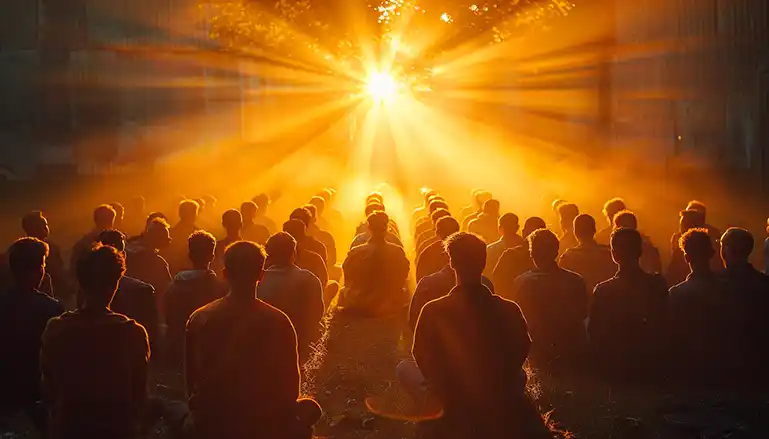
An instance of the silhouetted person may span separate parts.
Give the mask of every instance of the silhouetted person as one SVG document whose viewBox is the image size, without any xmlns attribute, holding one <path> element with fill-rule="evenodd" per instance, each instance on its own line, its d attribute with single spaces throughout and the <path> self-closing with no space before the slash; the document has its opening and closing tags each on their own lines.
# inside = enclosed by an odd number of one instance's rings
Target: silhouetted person
<svg viewBox="0 0 769 439">
<path fill-rule="evenodd" d="M 536 267 L 520 276 L 514 282 L 514 294 L 513 299 L 520 307 L 525 316 L 532 339 L 532 353 L 547 361 L 556 361 L 561 366 L 566 365 L 565 360 L 571 367 L 574 359 L 583 352 L 586 340 L 584 321 L 587 317 L 588 309 L 588 292 L 584 281 L 580 275 L 562 268 L 558 266 L 559 242 L 555 234 L 546 229 L 540 229 L 529 235 L 531 257 Z"/>
<path fill-rule="evenodd" d="M 283 231 L 291 235 L 297 243 L 296 248 L 297 255 L 294 263 L 300 268 L 307 270 L 314 274 L 321 282 L 324 286 L 328 284 L 329 278 L 326 265 L 320 255 L 304 248 L 302 243 L 306 242 L 306 226 L 301 220 L 290 220 L 283 224 Z"/>
<path fill-rule="evenodd" d="M 446 240 L 451 266 L 455 272 L 457 284 L 448 295 L 430 302 L 423 307 L 416 326 L 412 353 L 416 363 L 405 361 L 398 366 L 398 378 L 416 396 L 433 401 L 443 409 L 443 415 L 439 422 L 439 437 L 460 438 L 476 437 L 482 438 L 530 437 L 529 425 L 521 420 L 527 401 L 525 395 L 526 375 L 522 368 L 531 344 L 524 318 L 518 305 L 494 295 L 482 283 L 482 272 L 485 266 L 486 244 L 473 234 L 457 233 Z"/>
<path fill-rule="evenodd" d="M 305 249 L 320 255 L 326 265 L 328 266 L 327 247 L 317 239 L 311 235 L 312 219 L 312 213 L 306 208 L 302 207 L 293 210 L 289 217 L 292 220 L 300 220 L 305 226 L 306 234 L 302 241 L 298 243 Z"/>
<path fill-rule="evenodd" d="M 428 206 L 428 214 L 416 223 L 414 235 L 415 241 L 418 241 L 420 236 L 434 230 L 434 222 L 432 216 L 437 210 L 449 210 L 449 207 L 444 200 L 434 198 Z"/>
<path fill-rule="evenodd" d="M 269 239 L 266 246 L 268 264 L 263 277 L 257 288 L 257 297 L 284 312 L 292 322 L 297 335 L 300 364 L 304 364 L 312 351 L 310 345 L 318 340 L 322 332 L 321 322 L 325 308 L 323 299 L 324 287 L 316 276 L 310 272 L 295 265 L 296 247 L 296 242 L 290 234 L 280 231 Z"/>
<path fill-rule="evenodd" d="M 471 193 L 471 203 L 468 205 L 461 208 L 460 213 L 460 218 L 462 221 L 469 216 L 478 213 L 482 208 L 484 200 L 479 203 L 478 194 L 484 191 L 480 189 L 473 189 Z"/>
<path fill-rule="evenodd" d="M 241 241 L 230 246 L 225 252 L 224 276 L 229 286 L 228 295 L 196 311 L 188 321 L 186 341 L 186 377 L 190 408 L 194 423 L 194 437 L 239 439 L 254 438 L 276 439 L 289 438 L 311 438 L 313 426 L 321 416 L 320 407 L 313 400 L 299 400 L 300 374 L 297 350 L 297 337 L 290 320 L 284 313 L 256 298 L 257 285 L 264 273 L 265 254 L 262 248 L 253 242 Z"/>
<path fill-rule="evenodd" d="M 462 231 L 468 231 L 470 222 L 474 220 L 483 213 L 483 207 L 487 201 L 492 200 L 492 195 L 489 191 L 479 190 L 474 192 L 474 201 L 475 211 L 463 217 L 462 222 Z"/>
<path fill-rule="evenodd" d="M 457 220 L 449 216 L 446 216 L 439 219 L 436 224 L 436 240 L 431 244 L 425 248 L 418 259 L 416 265 L 416 279 L 418 283 L 423 278 L 439 271 L 447 265 L 449 261 L 448 256 L 444 247 L 444 241 L 453 234 L 459 232 L 460 227 Z"/>
<path fill-rule="evenodd" d="M 76 267 L 81 254 L 89 250 L 99 234 L 103 231 L 113 229 L 116 216 L 115 210 L 110 205 L 100 205 L 94 210 L 93 214 L 94 228 L 88 233 L 82 237 L 74 244 L 70 259 L 70 267 Z"/>
<path fill-rule="evenodd" d="M 186 199 L 179 204 L 178 209 L 179 222 L 170 229 L 171 244 L 166 252 L 166 256 L 169 260 L 172 273 L 176 273 L 189 268 L 189 262 L 187 258 L 187 249 L 186 243 L 189 236 L 196 231 L 200 229 L 197 224 L 201 209 L 201 205 L 195 200 Z"/>
<path fill-rule="evenodd" d="M 562 268 L 579 274 L 585 282 L 588 293 L 591 295 L 596 285 L 613 277 L 616 273 L 617 267 L 611 255 L 611 251 L 609 247 L 597 243 L 594 238 L 596 231 L 596 222 L 592 216 L 585 214 L 580 214 L 574 221 L 573 231 L 578 241 L 578 245 L 565 251 L 559 259 L 559 264 Z"/>
<path fill-rule="evenodd" d="M 325 215 L 326 207 L 326 200 L 322 197 L 318 195 L 311 197 L 308 204 L 314 206 L 315 210 L 315 225 L 319 228 L 330 232 L 332 230 L 331 225 Z"/>
<path fill-rule="evenodd" d="M 603 211 L 604 216 L 609 225 L 602 229 L 596 234 L 595 239 L 599 244 L 606 245 L 610 245 L 610 238 L 614 228 L 613 220 L 615 215 L 620 212 L 627 209 L 625 202 L 622 198 L 612 198 L 604 204 Z"/>
<path fill-rule="evenodd" d="M 402 248 L 386 241 L 386 236 L 389 218 L 384 212 L 377 212 L 368 217 L 368 221 L 371 237 L 368 242 L 351 250 L 343 264 L 345 287 L 342 292 L 341 304 L 346 310 L 368 315 L 391 315 L 403 309 L 408 302 L 405 286 L 409 271 L 409 262 Z"/>
<path fill-rule="evenodd" d="M 41 399 L 40 375 L 40 358 L 41 338 L 48 320 L 63 313 L 65 309 L 58 301 L 39 291 L 40 285 L 44 277 L 49 246 L 44 242 L 35 238 L 28 237 L 17 240 L 8 250 L 8 262 L 13 284 L 8 290 L 0 292 L 0 390 L 0 414 L 10 414 L 22 410 L 31 418 L 38 428 L 44 428 L 45 417 L 43 408 L 38 404 Z"/>
<path fill-rule="evenodd" d="M 262 193 L 254 197 L 252 201 L 258 206 L 257 214 L 254 220 L 255 223 L 266 227 L 271 235 L 277 232 L 277 226 L 273 220 L 267 216 L 269 207 L 271 201 L 268 195 L 264 193 Z"/>
<path fill-rule="evenodd" d="M 422 233 L 416 238 L 415 245 L 415 254 L 417 257 L 417 262 L 427 247 L 436 242 L 440 241 L 436 233 L 437 222 L 444 217 L 450 217 L 450 211 L 441 208 L 434 211 L 430 216 L 431 223 L 433 227 L 429 230 Z"/>
<path fill-rule="evenodd" d="M 42 212 L 37 211 L 26 215 L 22 218 L 22 228 L 26 236 L 35 238 L 47 243 L 49 247 L 49 252 L 46 262 L 46 278 L 41 286 L 41 291 L 65 302 L 71 298 L 72 290 L 70 283 L 65 267 L 60 247 L 49 240 L 50 231 L 47 219 Z"/>
<path fill-rule="evenodd" d="M 110 308 L 113 312 L 124 315 L 134 320 L 146 329 L 152 349 L 157 346 L 159 330 L 159 317 L 155 295 L 155 289 L 150 284 L 129 276 L 123 276 L 119 283 L 117 291 L 111 303 Z M 125 258 L 125 234 L 115 229 L 102 232 L 97 238 L 97 242 L 103 245 L 113 247 Z M 82 306 L 85 297 L 81 292 L 78 302 L 78 306 Z"/>
<path fill-rule="evenodd" d="M 595 357 L 595 366 L 603 370 L 610 378 L 635 380 L 639 379 L 644 380 L 655 376 L 659 366 L 667 304 L 667 286 L 664 278 L 658 274 L 650 274 L 643 271 L 639 265 L 642 249 L 642 237 L 638 231 L 630 229 L 617 229 L 611 235 L 611 253 L 619 268 L 617 274 L 612 278 L 596 286 L 591 305 L 588 332 Z"/>
<path fill-rule="evenodd" d="M 559 222 L 562 233 L 559 237 L 560 246 L 560 251 L 563 252 L 578 245 L 578 241 L 574 233 L 573 226 L 574 219 L 580 214 L 578 206 L 572 203 L 563 203 L 558 206 L 558 210 Z"/>
<path fill-rule="evenodd" d="M 662 264 L 659 250 L 652 243 L 648 236 L 641 234 L 642 238 L 642 254 L 639 262 L 642 269 L 648 273 L 662 273 Z M 626 228 L 638 230 L 638 226 L 637 217 L 631 211 L 621 211 L 615 215 L 614 220 L 615 228 Z"/>
<path fill-rule="evenodd" d="M 350 249 L 366 243 L 370 239 L 371 235 L 366 222 L 358 226 L 356 235 L 351 244 Z M 392 229 L 388 227 L 388 231 L 386 235 L 386 241 L 399 246 L 403 248 L 403 244 L 398 235 L 394 233 Z M 366 217 L 376 212 L 385 212 L 383 205 L 377 204 L 368 204 L 365 209 Z"/>
<path fill-rule="evenodd" d="M 481 237 L 488 244 L 492 243 L 498 240 L 501 236 L 498 226 L 498 222 L 500 214 L 500 204 L 498 200 L 492 199 L 484 203 L 482 212 L 473 220 L 468 225 L 468 232 L 473 233 Z"/>
<path fill-rule="evenodd" d="M 186 323 L 194 311 L 226 295 L 227 286 L 210 267 L 213 261 L 217 245 L 216 239 L 210 233 L 203 231 L 196 231 L 188 239 L 188 256 L 192 264 L 192 269 L 179 272 L 174 278 L 165 295 L 165 320 L 167 325 L 166 342 L 169 356 L 172 361 L 181 360 L 183 351 Z"/>
<path fill-rule="evenodd" d="M 118 230 L 122 230 L 124 225 L 125 208 L 121 203 L 117 202 L 108 203 L 114 210 L 116 214 L 114 224 L 114 229 Z"/>
<path fill-rule="evenodd" d="M 424 189 L 420 192 L 423 198 L 423 203 L 413 211 L 411 221 L 412 227 L 415 227 L 418 221 L 428 215 L 428 211 L 430 200 L 433 196 L 437 195 L 437 191 L 430 189 Z"/>
<path fill-rule="evenodd" d="M 716 237 L 720 237 L 722 234 L 721 230 L 707 223 L 707 209 L 706 205 L 702 202 L 697 200 L 691 200 L 687 205 L 686 210 L 691 210 L 699 212 L 702 214 L 703 220 L 705 223 L 704 227 L 708 232 L 709 235 L 712 239 Z M 718 257 L 718 254 L 713 257 Z M 711 262 L 711 269 L 713 266 Z"/>
<path fill-rule="evenodd" d="M 684 281 L 689 273 L 689 267 L 680 248 L 680 237 L 689 230 L 695 228 L 704 228 L 705 223 L 704 217 L 700 212 L 692 210 L 680 211 L 679 231 L 672 235 L 670 245 L 671 258 L 665 276 L 669 285 L 673 286 Z"/>
<path fill-rule="evenodd" d="M 143 196 L 137 196 L 130 199 L 126 207 L 125 212 L 123 226 L 124 230 L 122 230 L 127 236 L 131 236 L 142 233 L 145 227 L 146 211 L 146 202 Z"/>
<path fill-rule="evenodd" d="M 220 276 L 224 266 L 223 259 L 225 249 L 230 245 L 242 239 L 241 234 L 243 223 L 242 217 L 239 211 L 234 209 L 229 209 L 222 214 L 221 223 L 225 231 L 225 237 L 217 242 L 216 249 L 216 254 L 214 262 L 214 271 Z"/>
<path fill-rule="evenodd" d="M 330 188 L 327 188 L 317 193 L 317 196 L 321 197 L 324 200 L 325 204 L 322 214 L 325 218 L 328 226 L 328 230 L 333 233 L 341 230 L 344 225 L 344 219 L 342 215 L 338 210 L 334 208 L 334 204 L 336 196 L 336 191 Z"/>
<path fill-rule="evenodd" d="M 168 223 L 158 217 L 151 222 L 142 238 L 126 246 L 126 275 L 152 285 L 155 290 L 159 315 L 164 317 L 164 295 L 168 286 L 172 280 L 168 264 L 164 258 L 160 255 L 160 251 L 168 246 L 171 240 Z"/>
<path fill-rule="evenodd" d="M 535 267 L 530 255 L 528 236 L 536 230 L 546 228 L 545 221 L 538 217 L 530 217 L 525 221 L 523 231 L 523 236 L 526 240 L 524 244 L 504 251 L 500 257 L 498 262 L 492 273 L 492 280 L 499 295 L 505 298 L 512 298 L 513 294 L 513 283 L 516 278 Z"/>
<path fill-rule="evenodd" d="M 308 234 L 323 244 L 326 250 L 327 258 L 326 257 L 327 266 L 331 269 L 336 265 L 337 259 L 337 252 L 334 238 L 329 232 L 318 227 L 317 222 L 317 209 L 314 204 L 309 204 L 303 207 L 311 214 L 310 224 L 307 229 Z"/>
<path fill-rule="evenodd" d="M 85 302 L 75 312 L 69 312 L 50 321 L 44 333 L 41 354 L 45 399 L 50 415 L 50 429 L 52 438 L 104 438 L 127 439 L 136 437 L 140 431 L 142 415 L 147 399 L 148 362 L 150 357 L 148 338 L 144 328 L 126 316 L 112 312 L 109 307 L 125 270 L 124 257 L 113 247 L 97 245 L 82 255 L 76 270 Z"/>
<path fill-rule="evenodd" d="M 167 216 L 161 212 L 151 212 L 144 221 L 140 234 L 127 238 L 126 243 L 130 244 L 137 241 L 141 239 L 154 219 L 158 218 L 162 219 L 167 222 L 168 222 Z"/>
<path fill-rule="evenodd" d="M 518 234 L 520 228 L 518 216 L 512 213 L 506 213 L 499 218 L 498 225 L 499 231 L 501 235 L 500 239 L 487 245 L 487 258 L 486 267 L 484 271 L 484 276 L 491 276 L 495 267 L 504 251 L 525 244 L 525 240 Z"/>
<path fill-rule="evenodd" d="M 261 224 L 257 224 L 255 221 L 258 211 L 257 205 L 253 201 L 248 201 L 241 204 L 240 212 L 242 216 L 243 225 L 242 232 L 242 236 L 244 240 L 255 242 L 259 244 L 264 245 L 271 235 L 269 229 L 265 226 Z"/>
</svg>

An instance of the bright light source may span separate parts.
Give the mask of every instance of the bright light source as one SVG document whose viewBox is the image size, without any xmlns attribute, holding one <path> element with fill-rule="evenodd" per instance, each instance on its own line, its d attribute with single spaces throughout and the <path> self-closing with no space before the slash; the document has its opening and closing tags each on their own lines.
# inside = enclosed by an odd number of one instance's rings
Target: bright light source
<svg viewBox="0 0 769 439">
<path fill-rule="evenodd" d="M 379 102 L 392 100 L 398 93 L 399 89 L 399 85 L 396 79 L 391 74 L 380 72 L 375 72 L 370 75 L 366 83 L 366 91 L 375 101 Z"/>
</svg>

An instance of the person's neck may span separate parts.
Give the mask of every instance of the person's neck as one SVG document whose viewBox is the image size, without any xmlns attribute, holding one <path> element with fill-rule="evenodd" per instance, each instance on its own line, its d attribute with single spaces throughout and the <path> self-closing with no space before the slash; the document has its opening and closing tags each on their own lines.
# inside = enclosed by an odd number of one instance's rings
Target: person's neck
<svg viewBox="0 0 769 439">
<path fill-rule="evenodd" d="M 712 271 L 708 262 L 707 261 L 703 263 L 691 264 L 690 263 L 690 267 L 692 274 L 699 275 L 708 275 L 712 274 Z"/>
<path fill-rule="evenodd" d="M 210 262 L 206 262 L 208 263 L 193 263 L 193 270 L 202 271 L 208 271 L 210 268 Z"/>
<path fill-rule="evenodd" d="M 97 304 L 93 303 L 90 303 L 86 301 L 81 308 L 82 311 L 90 313 L 107 313 L 111 312 L 108 305 L 101 303 Z"/>
<path fill-rule="evenodd" d="M 456 277 L 456 281 L 457 287 L 462 288 L 471 288 L 476 287 L 482 284 L 482 275 L 474 276 L 461 276 L 457 274 Z"/>
<path fill-rule="evenodd" d="M 385 241 L 385 234 L 376 234 L 370 233 L 370 241 L 382 242 Z"/>
<path fill-rule="evenodd" d="M 638 261 L 634 261 L 632 262 L 622 262 L 618 264 L 619 266 L 619 273 L 633 273 L 641 271 L 640 263 Z"/>
<path fill-rule="evenodd" d="M 29 292 L 27 293 L 39 292 L 40 285 L 36 286 L 31 284 L 27 284 L 17 283 L 16 286 L 15 290 L 19 292 L 25 293 Z"/>
<path fill-rule="evenodd" d="M 558 265 L 556 261 L 552 260 L 554 261 L 548 261 L 536 263 L 535 264 L 538 269 L 542 271 L 550 271 L 558 269 Z"/>
<path fill-rule="evenodd" d="M 255 299 L 256 295 L 256 284 L 250 284 L 246 285 L 230 285 L 230 294 L 231 296 L 240 300 L 251 300 Z"/>
<path fill-rule="evenodd" d="M 231 241 L 236 241 L 241 239 L 241 236 L 240 231 L 227 231 L 227 239 Z"/>
<path fill-rule="evenodd" d="M 584 239 L 580 239 L 578 236 L 578 241 L 580 246 L 585 247 L 593 246 L 597 245 L 597 243 L 594 238 Z"/>
</svg>

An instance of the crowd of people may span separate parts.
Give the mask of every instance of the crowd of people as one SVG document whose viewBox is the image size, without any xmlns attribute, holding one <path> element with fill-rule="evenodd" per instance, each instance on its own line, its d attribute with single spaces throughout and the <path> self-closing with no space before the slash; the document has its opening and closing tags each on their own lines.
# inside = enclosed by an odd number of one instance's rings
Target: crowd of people
<svg viewBox="0 0 769 439">
<path fill-rule="evenodd" d="M 20 224 L 25 235 L 10 246 L 0 265 L 0 409 L 4 414 L 23 411 L 50 438 L 135 438 L 146 429 L 150 364 L 160 364 L 184 374 L 188 407 L 175 432 L 186 438 L 309 438 L 323 411 L 316 401 L 300 397 L 301 366 L 312 356 L 330 309 L 360 319 L 401 317 L 413 337 L 412 357 L 402 361 L 394 372 L 419 409 L 436 415 L 438 437 L 510 437 L 525 434 L 515 416 L 525 405 L 527 376 L 523 368 L 526 360 L 557 373 L 593 373 L 613 382 L 670 380 L 683 385 L 737 385 L 746 378 L 754 385 L 769 364 L 769 277 L 749 264 L 755 238 L 745 229 L 731 228 L 722 233 L 706 222 L 707 206 L 694 200 L 680 213 L 680 229 L 671 237 L 670 262 L 664 269 L 659 249 L 640 231 L 638 219 L 619 197 L 604 204 L 605 227 L 570 201 L 556 200 L 552 206 L 561 230 L 551 230 L 540 216 L 521 220 L 485 190 L 474 191 L 471 205 L 454 212 L 437 190 L 423 190 L 424 201 L 407 225 L 399 225 L 388 215 L 384 197 L 375 191 L 365 199 L 364 217 L 342 262 L 337 263 L 342 216 L 334 207 L 335 190 L 326 188 L 295 209 L 280 226 L 267 214 L 270 198 L 263 194 L 221 214 L 222 240 L 198 226 L 201 207 L 217 203 L 215 199 L 182 200 L 173 227 L 163 212 L 150 213 L 142 224 L 117 202 L 95 208 L 92 229 L 74 244 L 68 268 L 60 248 L 50 241 L 47 218 L 39 211 L 24 216 Z M 415 276 L 416 289 L 410 292 L 409 275 Z M 406 227 L 413 236 L 403 240 Z"/>
</svg>

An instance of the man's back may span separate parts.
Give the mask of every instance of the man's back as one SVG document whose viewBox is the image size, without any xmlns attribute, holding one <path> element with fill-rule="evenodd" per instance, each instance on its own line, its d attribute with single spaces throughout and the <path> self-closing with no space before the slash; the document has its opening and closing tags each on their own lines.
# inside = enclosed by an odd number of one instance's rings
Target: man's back
<svg viewBox="0 0 769 439">
<path fill-rule="evenodd" d="M 321 256 L 316 253 L 309 251 L 297 245 L 297 255 L 295 263 L 298 267 L 308 271 L 315 275 L 320 280 L 322 285 L 325 287 L 329 279 L 328 270 Z"/>
<path fill-rule="evenodd" d="M 733 340 L 732 347 L 742 359 L 743 363 L 753 370 L 762 370 L 769 365 L 769 320 L 767 316 L 769 312 L 769 277 L 755 269 L 748 264 L 742 267 L 728 267 L 725 273 L 727 305 L 723 311 L 727 316 L 731 329 Z"/>
<path fill-rule="evenodd" d="M 501 236 L 498 226 L 498 218 L 492 215 L 486 213 L 482 213 L 474 220 L 468 224 L 468 232 L 479 235 L 488 245 L 498 240 Z"/>
<path fill-rule="evenodd" d="M 145 328 L 152 346 L 157 341 L 158 323 L 159 318 L 155 296 L 155 291 L 152 285 L 131 277 L 124 276 L 120 281 L 117 291 L 111 303 L 110 308 L 113 312 L 124 315 L 134 320 Z"/>
<path fill-rule="evenodd" d="M 143 327 L 127 317 L 104 310 L 98 311 L 77 310 L 51 320 L 44 334 L 41 355 L 44 388 L 51 415 L 51 427 L 55 437 L 90 437 L 131 438 L 136 433 L 147 390 L 147 364 L 150 354 L 147 335 Z"/>
<path fill-rule="evenodd" d="M 255 242 L 259 244 L 264 245 L 271 235 L 268 228 L 262 224 L 250 223 L 244 223 L 242 231 L 242 236 L 244 240 Z"/>
<path fill-rule="evenodd" d="M 484 271 L 484 275 L 491 277 L 495 267 L 505 250 L 526 244 L 523 238 L 516 234 L 511 236 L 501 238 L 497 241 L 487 245 L 487 256 L 486 267 Z"/>
<path fill-rule="evenodd" d="M 126 250 L 126 275 L 138 279 L 151 285 L 155 288 L 156 295 L 161 298 L 171 281 L 171 276 L 168 263 L 156 250 L 146 247 L 140 240 L 132 245 L 129 245 Z"/>
<path fill-rule="evenodd" d="M 616 263 L 612 260 L 611 251 L 609 247 L 595 243 L 587 245 L 579 245 L 565 251 L 559 260 L 559 264 L 562 268 L 576 273 L 582 276 L 585 282 L 588 293 L 592 294 L 593 290 L 596 285 L 613 277 L 617 270 Z"/>
<path fill-rule="evenodd" d="M 443 247 L 443 241 L 437 240 L 426 247 L 418 257 L 416 263 L 416 278 L 417 282 L 430 275 L 439 271 L 449 263 L 449 258 Z"/>
<path fill-rule="evenodd" d="M 391 313 L 405 305 L 407 299 L 404 290 L 409 270 L 409 263 L 402 248 L 390 243 L 383 241 L 370 240 L 369 242 L 350 251 L 343 265 L 345 280 L 345 292 L 343 296 L 343 307 L 359 310 L 368 313 L 378 314 L 382 313 L 387 314 Z"/>
<path fill-rule="evenodd" d="M 514 280 L 519 276 L 535 267 L 531 259 L 528 245 L 522 245 L 517 247 L 505 250 L 502 254 L 496 266 L 493 271 L 492 279 L 500 296 L 507 298 L 511 298 L 514 292 L 513 287 Z"/>
</svg>

